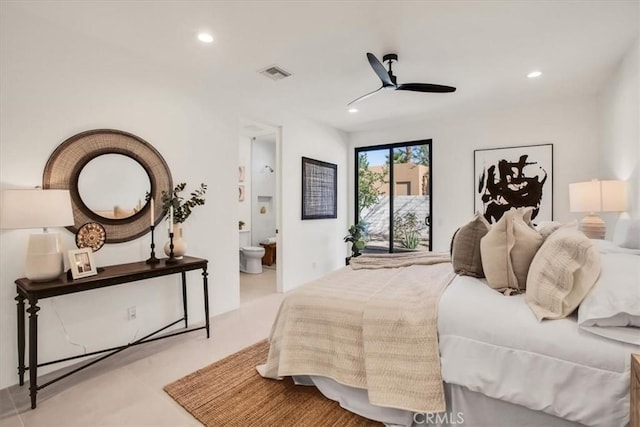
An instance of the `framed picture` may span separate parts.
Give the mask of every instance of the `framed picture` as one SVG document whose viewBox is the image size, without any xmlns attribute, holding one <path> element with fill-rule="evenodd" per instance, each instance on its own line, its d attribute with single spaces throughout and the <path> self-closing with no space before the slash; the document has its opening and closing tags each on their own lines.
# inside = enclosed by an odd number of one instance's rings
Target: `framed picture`
<svg viewBox="0 0 640 427">
<path fill-rule="evenodd" d="M 302 157 L 302 220 L 313 219 L 318 219 L 337 218 L 337 165 L 304 157 Z"/>
<path fill-rule="evenodd" d="M 239 166 L 238 169 L 238 182 L 244 182 L 245 176 L 245 166 Z"/>
<path fill-rule="evenodd" d="M 244 201 L 245 197 L 245 186 L 243 185 L 239 185 L 239 201 Z"/>
<path fill-rule="evenodd" d="M 91 276 L 97 274 L 97 267 L 94 260 L 93 251 L 90 247 L 73 250 L 69 250 L 68 254 L 71 272 L 74 279 L 76 279 Z"/>
<path fill-rule="evenodd" d="M 553 185 L 552 181 L 553 169 L 553 144 L 536 145 L 490 149 L 474 150 L 474 210 L 482 212 L 489 223 L 496 223 L 506 211 L 513 207 L 534 207 L 532 218 L 534 223 L 541 221 L 549 221 L 553 219 L 553 197 L 552 193 Z"/>
</svg>

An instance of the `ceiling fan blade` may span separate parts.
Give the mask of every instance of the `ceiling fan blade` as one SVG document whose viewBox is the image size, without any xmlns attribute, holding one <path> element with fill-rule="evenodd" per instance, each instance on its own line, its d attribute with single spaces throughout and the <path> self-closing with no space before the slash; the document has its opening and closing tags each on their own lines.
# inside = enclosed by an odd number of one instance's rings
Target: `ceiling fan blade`
<svg viewBox="0 0 640 427">
<path fill-rule="evenodd" d="M 418 83 L 405 83 L 397 86 L 396 90 L 402 90 L 422 92 L 439 93 L 448 93 L 457 91 L 455 87 L 434 84 Z"/>
<path fill-rule="evenodd" d="M 355 103 L 360 101 L 373 95 L 378 92 L 384 88 L 384 86 L 381 86 L 381 87 L 374 91 L 366 94 L 355 99 L 347 104 L 349 106 L 350 106 Z"/>
<path fill-rule="evenodd" d="M 390 77 L 387 71 L 384 67 L 382 63 L 371 53 L 367 53 L 367 57 L 370 64 L 374 71 L 380 79 L 382 81 L 383 87 L 395 86 Z"/>
</svg>

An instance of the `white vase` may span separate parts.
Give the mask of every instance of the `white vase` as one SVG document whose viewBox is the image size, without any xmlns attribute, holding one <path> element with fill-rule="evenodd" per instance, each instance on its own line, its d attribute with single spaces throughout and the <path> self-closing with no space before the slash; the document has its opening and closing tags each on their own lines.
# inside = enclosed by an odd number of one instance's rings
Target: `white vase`
<svg viewBox="0 0 640 427">
<path fill-rule="evenodd" d="M 183 239 L 183 229 L 181 223 L 174 224 L 173 248 L 174 258 L 177 259 L 182 259 L 186 252 L 187 247 L 186 243 Z M 170 244 L 171 240 L 169 239 L 166 243 L 164 247 L 164 251 L 167 256 L 170 256 Z"/>
</svg>

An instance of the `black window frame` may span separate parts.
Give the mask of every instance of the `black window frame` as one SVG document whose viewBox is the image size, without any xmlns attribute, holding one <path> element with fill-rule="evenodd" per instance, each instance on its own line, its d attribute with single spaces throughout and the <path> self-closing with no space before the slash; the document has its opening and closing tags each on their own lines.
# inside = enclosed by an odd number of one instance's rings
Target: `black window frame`
<svg viewBox="0 0 640 427">
<path fill-rule="evenodd" d="M 354 183 L 355 187 L 354 200 L 354 224 L 357 224 L 359 220 L 359 206 L 358 202 L 359 186 L 359 156 L 361 152 L 389 149 L 389 159 L 393 159 L 393 149 L 411 146 L 428 145 L 429 149 L 429 176 L 428 181 L 429 203 L 429 251 L 433 251 L 433 194 L 432 190 L 433 186 L 433 146 L 432 139 L 425 139 L 423 140 L 417 140 L 376 145 L 355 147 L 354 170 Z M 393 225 L 395 188 L 394 181 L 394 163 L 390 160 L 389 177 L 389 247 L 388 253 L 395 253 L 393 244 L 394 238 Z"/>
</svg>

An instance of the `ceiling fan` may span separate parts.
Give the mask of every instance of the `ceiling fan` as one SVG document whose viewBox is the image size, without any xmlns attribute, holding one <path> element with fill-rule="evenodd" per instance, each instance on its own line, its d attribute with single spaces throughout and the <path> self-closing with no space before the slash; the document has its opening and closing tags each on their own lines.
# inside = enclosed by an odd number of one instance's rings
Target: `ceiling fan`
<svg viewBox="0 0 640 427">
<path fill-rule="evenodd" d="M 410 83 L 398 84 L 396 76 L 393 74 L 392 67 L 393 62 L 398 60 L 398 55 L 393 53 L 387 54 L 383 56 L 383 61 L 388 63 L 388 72 L 383 65 L 372 53 L 367 53 L 367 57 L 370 64 L 374 71 L 382 82 L 382 86 L 378 89 L 353 100 L 348 104 L 349 106 L 366 98 L 374 94 L 383 89 L 390 90 L 399 90 L 423 92 L 434 93 L 448 93 L 453 92 L 457 89 L 455 87 L 425 83 Z"/>
</svg>

